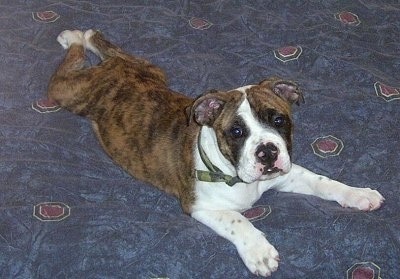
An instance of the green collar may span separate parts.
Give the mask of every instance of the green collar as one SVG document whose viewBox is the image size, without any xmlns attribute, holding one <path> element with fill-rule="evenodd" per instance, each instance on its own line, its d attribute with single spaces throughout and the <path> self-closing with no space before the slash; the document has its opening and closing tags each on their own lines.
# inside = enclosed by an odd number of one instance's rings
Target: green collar
<svg viewBox="0 0 400 279">
<path fill-rule="evenodd" d="M 225 182 L 228 186 L 232 186 L 239 182 L 243 182 L 238 176 L 234 177 L 231 176 L 223 173 L 224 172 L 214 165 L 206 154 L 201 145 L 200 138 L 201 133 L 200 132 L 198 139 L 198 148 L 200 156 L 208 171 L 200 170 L 195 170 L 195 172 L 197 180 L 205 182 Z"/>
</svg>

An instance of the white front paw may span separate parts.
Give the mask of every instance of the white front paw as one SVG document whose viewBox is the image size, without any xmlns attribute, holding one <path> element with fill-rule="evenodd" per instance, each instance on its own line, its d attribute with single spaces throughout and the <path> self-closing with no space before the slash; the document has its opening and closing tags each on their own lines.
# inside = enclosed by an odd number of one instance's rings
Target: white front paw
<svg viewBox="0 0 400 279">
<path fill-rule="evenodd" d="M 61 45 L 64 49 L 67 49 L 74 43 L 82 45 L 84 44 L 84 36 L 82 32 L 83 31 L 77 30 L 72 31 L 68 30 L 64 30 L 66 31 L 61 32 L 57 38 L 57 40 Z"/>
<path fill-rule="evenodd" d="M 258 276 L 262 276 L 266 277 L 271 275 L 272 272 L 276 271 L 278 267 L 279 255 L 276 249 L 267 241 L 263 235 L 259 235 L 259 237 L 252 239 L 250 243 L 243 242 L 237 248 L 240 255 L 245 264 L 250 271 Z"/>
<path fill-rule="evenodd" d="M 349 207 L 356 208 L 363 211 L 370 211 L 378 209 L 381 205 L 385 199 L 383 197 L 378 191 L 367 188 L 352 188 L 346 192 L 345 195 L 340 203 L 343 207 Z"/>
</svg>

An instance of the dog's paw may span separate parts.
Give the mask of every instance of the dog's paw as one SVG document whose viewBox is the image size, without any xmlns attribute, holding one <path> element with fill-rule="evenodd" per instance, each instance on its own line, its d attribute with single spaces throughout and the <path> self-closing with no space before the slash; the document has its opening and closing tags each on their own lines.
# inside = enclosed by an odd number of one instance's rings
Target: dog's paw
<svg viewBox="0 0 400 279">
<path fill-rule="evenodd" d="M 267 241 L 263 235 L 261 235 L 257 238 L 252 240 L 251 243 L 243 243 L 237 247 L 240 255 L 245 264 L 249 270 L 253 273 L 258 276 L 262 276 L 266 277 L 272 275 L 270 274 L 278 269 L 279 255 L 276 249 Z"/>
<path fill-rule="evenodd" d="M 372 211 L 377 209 L 381 206 L 385 199 L 378 191 L 367 188 L 352 188 L 346 192 L 345 195 L 340 203 L 343 207 L 349 207 L 356 208 L 363 211 Z"/>
<path fill-rule="evenodd" d="M 91 29 L 87 29 L 89 30 L 85 31 L 83 35 L 85 40 L 86 41 L 88 42 L 92 36 L 97 32 Z"/>
<path fill-rule="evenodd" d="M 85 47 L 89 50 L 100 56 L 101 56 L 101 54 L 96 47 L 92 44 L 91 39 L 91 38 L 98 32 L 91 29 L 85 31 L 83 35 L 85 43 Z"/>
<path fill-rule="evenodd" d="M 65 30 L 58 35 L 57 40 L 64 49 L 68 49 L 73 43 L 83 45 L 84 43 L 84 36 L 82 32 L 83 31 L 76 30 L 72 31 L 68 30 Z"/>
</svg>

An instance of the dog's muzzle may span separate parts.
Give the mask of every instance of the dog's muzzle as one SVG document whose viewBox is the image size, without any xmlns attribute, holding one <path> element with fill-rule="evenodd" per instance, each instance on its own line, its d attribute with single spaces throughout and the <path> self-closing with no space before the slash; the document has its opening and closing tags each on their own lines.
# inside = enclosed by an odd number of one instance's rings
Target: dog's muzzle
<svg viewBox="0 0 400 279">
<path fill-rule="evenodd" d="M 280 151 L 278 147 L 274 144 L 269 142 L 265 144 L 261 144 L 256 150 L 255 154 L 257 162 L 258 162 L 265 166 L 263 172 L 264 175 L 268 174 L 272 174 L 283 170 L 274 165 L 278 159 L 278 158 Z"/>
</svg>

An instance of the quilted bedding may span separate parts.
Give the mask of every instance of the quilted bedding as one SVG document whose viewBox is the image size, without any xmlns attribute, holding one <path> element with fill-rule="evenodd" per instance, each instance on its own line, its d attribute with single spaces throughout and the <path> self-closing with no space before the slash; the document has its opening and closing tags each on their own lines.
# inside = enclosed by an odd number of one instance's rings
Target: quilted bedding
<svg viewBox="0 0 400 279">
<path fill-rule="evenodd" d="M 166 70 L 173 89 L 194 97 L 212 88 L 229 89 L 257 82 L 268 76 L 278 76 L 297 81 L 303 90 L 306 103 L 294 110 L 295 128 L 294 161 L 312 170 L 354 186 L 377 188 L 387 200 L 379 211 L 363 213 L 315 197 L 269 191 L 250 210 L 243 212 L 280 252 L 281 260 L 279 269 L 271 278 L 311 278 L 400 279 L 400 191 L 399 187 L 400 143 L 400 5 L 398 1 L 383 0 L 327 1 L 229 1 L 217 0 L 195 1 L 147 1 L 1 0 L 0 8 L 0 278 L 253 278 L 240 259 L 233 245 L 203 225 L 184 215 L 176 199 L 131 177 L 114 164 L 101 149 L 87 120 L 61 109 L 46 99 L 46 87 L 50 77 L 65 53 L 55 39 L 65 29 L 99 29 L 111 40 L 129 52 L 146 58 Z M 88 64 L 95 64 L 99 61 L 90 54 Z"/>
</svg>

